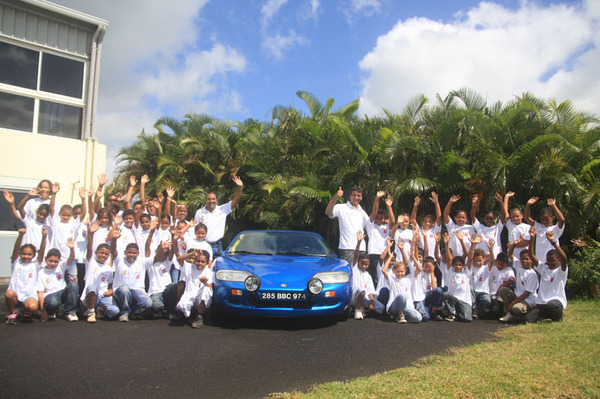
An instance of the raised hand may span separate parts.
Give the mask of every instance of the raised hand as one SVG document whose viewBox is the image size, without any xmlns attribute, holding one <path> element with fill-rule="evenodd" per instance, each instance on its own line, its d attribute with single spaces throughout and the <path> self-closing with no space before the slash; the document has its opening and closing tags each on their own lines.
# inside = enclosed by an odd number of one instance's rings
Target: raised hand
<svg viewBox="0 0 600 399">
<path fill-rule="evenodd" d="M 536 230 L 534 226 L 531 226 L 530 230 L 529 228 L 529 233 L 532 238 L 534 238 L 536 235 Z M 522 239 L 522 236 L 521 237 Z"/>
<path fill-rule="evenodd" d="M 459 201 L 461 197 L 458 195 L 454 195 L 450 197 L 449 202 L 451 202 L 453 204 Z"/>
<path fill-rule="evenodd" d="M 430 200 L 435 204 L 439 203 L 439 199 L 437 193 L 433 191 L 432 191 L 430 196 Z"/>
<path fill-rule="evenodd" d="M 552 198 L 548 198 L 550 199 L 547 199 L 547 205 L 550 206 L 555 206 L 556 204 L 556 200 Z"/>
<path fill-rule="evenodd" d="M 539 197 L 531 197 L 527 202 L 528 205 L 532 205 L 536 203 L 539 199 Z"/>
<path fill-rule="evenodd" d="M 547 231 L 546 234 L 547 239 L 551 242 L 554 242 L 555 241 L 555 237 L 553 232 L 551 231 Z"/>
<path fill-rule="evenodd" d="M 415 196 L 414 200 L 413 205 L 418 207 L 420 204 L 420 198 L 419 196 Z"/>
<path fill-rule="evenodd" d="M 477 204 L 479 200 L 479 196 L 478 194 L 474 194 L 472 197 L 472 204 Z"/>
<path fill-rule="evenodd" d="M 172 199 L 175 193 L 175 188 L 171 186 L 169 187 L 167 187 L 166 190 L 167 197 L 168 199 Z"/>
<path fill-rule="evenodd" d="M 344 193 L 344 192 L 341 186 L 340 185 L 336 195 L 338 197 L 343 197 Z"/>
<path fill-rule="evenodd" d="M 33 187 L 28 193 L 28 195 L 32 197 L 37 196 L 39 196 L 39 191 L 40 191 L 39 187 Z"/>
<path fill-rule="evenodd" d="M 392 196 L 388 195 L 385 200 L 385 202 L 386 206 L 391 207 L 393 204 L 394 200 Z"/>
<path fill-rule="evenodd" d="M 502 195 L 498 192 L 496 192 L 495 197 L 495 198 L 498 202 L 502 203 L 503 199 Z"/>
<path fill-rule="evenodd" d="M 473 244 L 478 244 L 482 242 L 482 236 L 478 234 L 477 235 L 473 235 L 469 237 L 470 242 Z"/>
<path fill-rule="evenodd" d="M 82 200 L 86 200 L 85 199 L 87 196 L 87 190 L 83 187 L 79 189 L 79 195 Z"/>
<path fill-rule="evenodd" d="M 234 176 L 233 175 L 232 180 L 235 184 L 235 185 L 239 187 L 243 187 L 243 182 L 239 176 Z"/>
<path fill-rule="evenodd" d="M 99 230 L 100 224 L 100 223 L 97 219 L 96 221 L 90 224 L 89 222 L 88 225 L 88 233 L 92 234 Z"/>
<path fill-rule="evenodd" d="M 98 176 L 99 187 L 103 187 L 107 182 L 108 180 L 105 174 L 103 173 L 99 175 Z"/>
<path fill-rule="evenodd" d="M 132 188 L 133 187 L 137 186 L 138 181 L 134 175 L 131 175 L 129 178 L 129 184 Z"/>
<path fill-rule="evenodd" d="M 444 242 L 447 246 L 448 245 L 450 241 L 450 236 L 446 231 L 446 234 L 445 232 L 443 236 Z"/>
<path fill-rule="evenodd" d="M 494 247 L 495 243 L 495 240 L 492 238 L 491 238 L 487 241 L 486 245 L 487 244 L 488 249 L 490 249 L 490 250 Z"/>
<path fill-rule="evenodd" d="M 6 189 L 4 191 L 4 197 L 7 203 L 11 205 L 14 205 L 14 195 Z"/>
<path fill-rule="evenodd" d="M 56 183 L 53 183 L 51 190 L 52 195 L 55 195 L 60 189 L 60 184 L 58 182 L 54 182 Z"/>
<path fill-rule="evenodd" d="M 361 242 L 364 238 L 364 234 L 362 230 L 359 230 L 357 233 L 357 238 L 358 242 Z"/>
<path fill-rule="evenodd" d="M 149 180 L 148 174 L 147 176 L 146 174 L 142 176 L 140 180 L 142 185 L 143 183 L 145 186 L 148 182 L 149 184 L 150 178 Z"/>
</svg>

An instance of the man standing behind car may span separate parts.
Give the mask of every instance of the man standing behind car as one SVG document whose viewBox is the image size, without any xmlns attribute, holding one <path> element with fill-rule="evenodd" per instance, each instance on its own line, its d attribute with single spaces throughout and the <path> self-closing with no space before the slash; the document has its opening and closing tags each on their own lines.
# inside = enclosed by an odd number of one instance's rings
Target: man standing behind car
<svg viewBox="0 0 600 399">
<path fill-rule="evenodd" d="M 337 200 L 344 195 L 341 185 L 336 195 L 334 195 L 328 204 L 325 213 L 330 218 L 338 217 L 339 226 L 339 236 L 340 234 L 338 249 L 340 257 L 348 262 L 352 267 L 353 258 L 357 243 L 357 232 L 363 232 L 365 224 L 369 219 L 369 216 L 359 204 L 362 199 L 362 188 L 358 187 L 351 187 L 350 192 L 349 201 L 343 204 L 336 204 Z M 363 240 L 360 245 L 360 252 L 365 253 L 366 248 L 365 243 Z"/>
<path fill-rule="evenodd" d="M 232 200 L 223 205 L 217 205 L 218 199 L 216 193 L 210 191 L 206 197 L 205 206 L 197 211 L 194 218 L 197 223 L 202 223 L 207 226 L 207 232 L 205 240 L 213 248 L 213 256 L 222 253 L 222 240 L 225 230 L 227 215 L 231 213 L 241 198 L 243 187 L 243 182 L 239 176 L 234 176 L 232 179 L 237 186 L 237 190 Z"/>
</svg>

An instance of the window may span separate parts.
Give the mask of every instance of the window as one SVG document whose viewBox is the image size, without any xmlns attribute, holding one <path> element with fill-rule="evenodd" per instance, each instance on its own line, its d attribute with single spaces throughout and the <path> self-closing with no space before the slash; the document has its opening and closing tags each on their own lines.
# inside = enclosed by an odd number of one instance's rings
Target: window
<svg viewBox="0 0 600 399">
<path fill-rule="evenodd" d="M 71 97 L 82 98 L 84 63 L 50 54 L 44 53 L 42 57 L 42 69 L 40 90 Z"/>
<path fill-rule="evenodd" d="M 80 140 L 82 132 L 84 103 L 83 96 L 85 69 L 86 62 L 27 48 L 0 41 L 0 84 L 8 85 L 0 93 L 0 128 L 37 133 Z M 56 95 L 65 96 L 61 98 Z"/>
<path fill-rule="evenodd" d="M 0 127 L 17 130 L 28 131 L 32 131 L 33 127 L 34 105 L 34 99 L 26 97 L 0 92 Z"/>
<path fill-rule="evenodd" d="M 46 101 L 40 101 L 38 133 L 62 137 L 77 139 L 81 139 L 82 112 L 82 108 Z"/>
<path fill-rule="evenodd" d="M 33 90 L 37 90 L 37 83 L 39 56 L 39 52 L 21 47 L 15 46 L 4 42 L 0 42 L 0 71 L 3 71 L 0 75 L 0 83 L 3 83 Z"/>
<path fill-rule="evenodd" d="M 0 203 L 0 230 L 5 231 L 16 231 L 20 228 L 24 227 L 22 222 L 14 219 L 10 211 L 10 207 L 6 201 L 2 200 Z M 16 208 L 20 201 L 24 198 L 27 193 L 26 191 L 18 192 L 9 189 L 13 194 Z"/>
</svg>

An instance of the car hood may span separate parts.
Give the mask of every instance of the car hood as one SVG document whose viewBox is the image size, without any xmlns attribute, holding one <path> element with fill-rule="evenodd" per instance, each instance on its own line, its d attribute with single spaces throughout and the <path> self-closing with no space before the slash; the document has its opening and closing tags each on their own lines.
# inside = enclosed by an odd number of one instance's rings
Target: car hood
<svg viewBox="0 0 600 399">
<path fill-rule="evenodd" d="M 298 256 L 274 255 L 227 255 L 217 260 L 217 266 L 216 270 L 225 269 L 231 269 L 248 271 L 259 277 L 261 281 L 261 289 L 278 288 L 284 283 L 290 288 L 304 288 L 311 277 L 317 273 L 336 271 L 342 271 L 351 273 L 348 263 L 338 258 L 326 257 Z"/>
</svg>

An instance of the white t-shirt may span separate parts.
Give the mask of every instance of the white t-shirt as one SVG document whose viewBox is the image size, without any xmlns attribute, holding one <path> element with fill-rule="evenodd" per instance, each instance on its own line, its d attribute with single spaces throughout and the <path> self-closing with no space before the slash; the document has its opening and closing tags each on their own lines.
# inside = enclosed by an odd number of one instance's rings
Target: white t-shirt
<svg viewBox="0 0 600 399">
<path fill-rule="evenodd" d="M 441 226 L 436 224 L 434 227 L 427 231 L 421 230 L 425 233 L 424 236 L 425 240 L 427 240 L 428 252 L 425 256 L 429 256 L 435 258 L 435 250 L 436 240 L 435 238 L 437 233 L 441 233 Z M 423 241 L 419 241 L 419 247 L 424 249 L 424 245 Z"/>
<path fill-rule="evenodd" d="M 189 298 L 193 298 L 197 296 L 201 288 L 205 286 L 200 280 L 202 277 L 206 277 L 208 279 L 207 283 L 212 285 L 213 279 L 213 274 L 211 269 L 207 266 L 202 269 L 203 270 L 198 270 L 196 266 L 187 262 L 184 262 L 184 266 L 182 268 L 182 275 L 179 281 L 185 281 L 186 284 L 185 289 L 183 296 Z"/>
<path fill-rule="evenodd" d="M 153 258 L 145 258 L 138 256 L 136 260 L 132 263 L 127 262 L 124 256 L 119 255 L 114 259 L 113 263 L 115 275 L 113 285 L 113 289 L 116 289 L 122 285 L 137 289 L 145 290 L 145 274 L 147 269 L 153 265 Z"/>
<path fill-rule="evenodd" d="M 394 276 L 392 272 L 388 272 L 388 282 L 390 290 L 390 296 L 387 304 L 386 311 L 390 312 L 389 311 L 392 304 L 398 295 L 404 295 L 406 298 L 406 308 L 414 308 L 414 305 L 412 295 L 412 286 L 413 278 L 409 275 L 405 275 L 403 278 L 399 279 Z"/>
<path fill-rule="evenodd" d="M 463 254 L 463 249 L 459 239 L 456 237 L 456 233 L 460 231 L 464 236 L 464 242 L 468 252 L 471 245 L 470 241 L 470 237 L 476 234 L 474 227 L 471 225 L 467 224 L 459 226 L 451 219 L 449 223 L 446 224 L 446 227 L 450 236 L 450 241 L 449 245 L 451 250 L 454 256 L 465 256 L 468 254 Z"/>
<path fill-rule="evenodd" d="M 7 289 L 16 292 L 19 301 L 23 301 L 30 297 L 38 299 L 36 287 L 38 270 L 41 265 L 35 261 L 27 263 L 23 263 L 19 257 L 13 262 L 11 278 Z"/>
<path fill-rule="evenodd" d="M 490 227 L 481 224 L 476 218 L 473 223 L 476 233 L 482 235 L 482 241 L 478 244 L 476 248 L 483 250 L 485 254 L 489 254 L 489 249 L 487 245 L 490 239 L 493 239 L 494 241 L 493 251 L 495 256 L 501 252 L 502 252 L 501 243 L 501 233 L 505 225 L 500 221 L 494 225 Z"/>
<path fill-rule="evenodd" d="M 77 263 L 85 263 L 86 256 L 87 252 L 87 242 L 88 232 L 86 223 L 81 223 L 78 228 L 76 232 L 74 251 L 75 253 L 75 259 Z"/>
<path fill-rule="evenodd" d="M 558 224 L 547 227 L 542 224 L 538 222 L 535 222 L 536 236 L 535 251 L 535 255 L 537 259 L 541 262 L 546 263 L 546 258 L 547 252 L 555 248 L 549 242 L 545 232 L 550 231 L 554 233 L 554 237 L 557 242 L 562 235 L 564 231 L 564 223 L 563 228 L 559 228 Z"/>
<path fill-rule="evenodd" d="M 211 261 L 213 257 L 213 253 L 212 248 L 208 242 L 206 241 L 199 241 L 194 237 L 185 240 L 186 250 L 186 252 L 192 249 L 206 250 L 209 254 L 209 258 Z"/>
<path fill-rule="evenodd" d="M 525 300 L 531 307 L 535 306 L 537 294 L 538 280 L 537 275 L 533 269 L 524 269 L 520 266 L 517 270 L 516 277 L 515 295 L 519 297 L 526 291 L 530 293 L 530 294 Z"/>
<path fill-rule="evenodd" d="M 106 244 L 110 245 L 111 244 L 109 239 L 108 236 L 110 232 L 110 226 L 99 226 L 98 230 L 93 234 L 93 243 L 92 248 L 94 252 L 97 250 L 98 245 L 102 244 Z M 122 253 L 119 254 L 122 255 Z"/>
<path fill-rule="evenodd" d="M 397 229 L 394 236 L 395 243 L 402 242 L 404 243 L 404 252 L 406 253 L 407 257 L 408 266 L 412 268 L 412 264 L 410 258 L 410 250 L 412 246 L 413 238 L 414 237 L 413 230 L 409 229 L 400 230 L 402 229 Z M 396 244 L 395 247 L 396 259 L 403 262 L 404 260 L 402 254 L 399 247 Z"/>
<path fill-rule="evenodd" d="M 524 223 L 517 225 L 509 219 L 506 223 L 506 226 L 508 230 L 508 239 L 511 244 L 522 235 L 524 240 L 530 240 L 530 236 L 529 233 L 530 227 L 528 224 Z M 518 262 L 520 258 L 520 253 L 524 250 L 528 250 L 528 246 L 523 247 L 514 248 L 513 254 L 515 263 L 519 263 Z"/>
<path fill-rule="evenodd" d="M 476 267 L 472 264 L 471 275 L 471 285 L 475 292 L 482 292 L 490 294 L 490 271 L 487 265 L 484 264 L 480 267 Z"/>
<path fill-rule="evenodd" d="M 223 205 L 217 205 L 211 213 L 204 206 L 195 213 L 194 219 L 199 223 L 202 223 L 207 226 L 207 234 L 205 240 L 210 243 L 214 243 L 223 238 L 225 231 L 227 215 L 231 213 L 232 211 L 231 201 Z"/>
<path fill-rule="evenodd" d="M 550 269 L 546 264 L 540 262 L 536 269 L 540 274 L 540 283 L 538 293 L 536 300 L 536 304 L 546 304 L 552 300 L 559 300 L 562 304 L 565 310 L 567 306 L 567 301 L 565 289 L 568 273 L 568 267 L 564 272 L 560 266 L 554 269 Z"/>
<path fill-rule="evenodd" d="M 366 223 L 369 221 L 369 217 L 360 205 L 356 209 L 349 201 L 344 204 L 336 204 L 333 209 L 333 216 L 338 218 L 340 235 L 338 249 L 349 249 L 353 250 L 356 248 L 357 240 L 357 233 L 360 231 L 364 231 Z M 364 240 L 360 243 L 360 250 L 365 252 L 366 248 Z"/>
<path fill-rule="evenodd" d="M 380 255 L 384 251 L 387 246 L 386 238 L 389 237 L 390 231 L 388 224 L 377 225 L 374 221 L 373 223 L 368 219 L 365 225 L 368 238 L 368 255 Z"/>
<path fill-rule="evenodd" d="M 143 230 L 140 226 L 135 229 L 136 240 L 139 244 L 140 248 L 140 256 L 145 257 L 145 247 L 147 240 L 150 235 L 151 230 Z M 150 258 L 153 258 L 158 247 L 158 241 L 156 235 L 152 235 L 151 239 L 150 248 Z"/>
<path fill-rule="evenodd" d="M 149 278 L 149 287 L 148 294 L 162 293 L 167 285 L 171 284 L 172 280 L 170 274 L 171 261 L 167 259 L 163 260 L 163 261 L 154 263 L 147 270 Z"/>
<path fill-rule="evenodd" d="M 356 266 L 354 266 L 352 272 L 352 289 L 354 293 L 358 290 L 365 291 L 365 297 L 368 298 L 370 294 L 374 294 L 376 293 L 372 278 L 368 272 L 369 271 L 363 271 Z"/>
<path fill-rule="evenodd" d="M 50 219 L 50 225 L 52 229 L 52 240 L 50 244 L 50 248 L 57 248 L 61 253 L 61 259 L 67 259 L 70 254 L 70 248 L 65 244 L 69 241 L 75 241 L 77 236 L 76 234 L 80 224 L 79 218 L 76 220 L 72 219 L 67 223 L 62 223 L 59 214 L 55 213 L 54 217 Z"/>
<path fill-rule="evenodd" d="M 452 267 L 448 272 L 448 293 L 450 294 L 460 301 L 472 305 L 472 300 L 470 288 L 470 277 L 468 272 L 465 268 L 458 274 Z"/>
<path fill-rule="evenodd" d="M 432 283 L 431 274 L 427 273 L 423 270 L 414 278 L 412 286 L 412 294 L 414 302 L 419 302 L 425 300 L 427 293 L 432 290 Z"/>
<path fill-rule="evenodd" d="M 109 287 L 113 282 L 114 276 L 114 270 L 110 263 L 110 258 L 103 264 L 98 263 L 98 262 L 94 256 L 90 261 L 85 261 L 86 268 L 85 281 L 85 287 L 80 299 L 84 301 L 86 296 L 87 288 L 92 285 L 96 286 L 98 290 L 98 296 L 101 296 L 108 291 Z"/>
<path fill-rule="evenodd" d="M 117 250 L 117 255 L 124 255 L 126 248 L 129 244 L 134 243 L 138 245 L 138 249 L 140 253 L 145 252 L 145 247 L 138 243 L 136 237 L 135 230 L 132 228 L 128 228 L 122 224 L 120 227 L 121 229 L 121 233 L 120 237 L 116 240 Z"/>
<path fill-rule="evenodd" d="M 23 208 L 25 214 L 25 218 L 28 218 L 34 220 L 36 219 L 37 212 L 41 204 L 50 204 L 50 198 L 41 201 L 40 197 L 34 197 L 29 199 L 26 203 Z M 61 206 L 57 203 L 55 203 L 55 209 L 60 209 Z"/>
<path fill-rule="evenodd" d="M 515 279 L 515 274 L 512 268 L 507 266 L 502 270 L 498 270 L 496 266 L 494 265 L 491 270 L 490 275 L 489 282 L 490 280 L 489 289 L 491 295 L 496 295 L 499 287 L 505 282 L 512 278 Z"/>
<path fill-rule="evenodd" d="M 66 286 L 65 277 L 65 273 L 67 266 L 66 260 L 62 260 L 56 268 L 47 268 L 45 262 L 42 268 L 38 272 L 36 287 L 36 291 L 44 293 L 45 296 L 63 290 Z"/>
<path fill-rule="evenodd" d="M 40 223 L 35 219 L 30 219 L 26 217 L 21 219 L 26 229 L 21 245 L 30 244 L 34 245 L 36 249 L 39 249 L 41 245 L 43 235 L 42 232 L 43 227 L 46 227 L 47 232 L 45 252 L 46 252 L 53 247 L 50 246 L 52 238 L 52 228 L 44 223 Z"/>
</svg>

